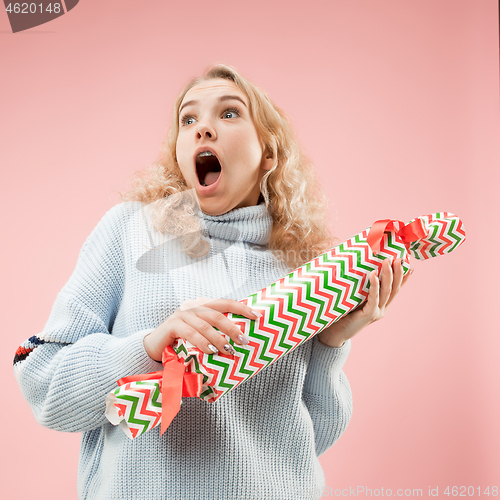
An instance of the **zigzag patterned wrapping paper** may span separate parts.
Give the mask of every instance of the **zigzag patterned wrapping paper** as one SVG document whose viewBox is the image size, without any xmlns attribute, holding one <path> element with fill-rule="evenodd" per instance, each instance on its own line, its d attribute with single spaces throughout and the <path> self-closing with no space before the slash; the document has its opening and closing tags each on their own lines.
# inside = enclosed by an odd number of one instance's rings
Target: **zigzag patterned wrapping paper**
<svg viewBox="0 0 500 500">
<path fill-rule="evenodd" d="M 404 274 L 409 271 L 409 254 L 420 260 L 450 253 L 465 241 L 465 233 L 460 219 L 452 213 L 443 212 L 416 218 L 406 225 L 400 221 L 377 221 L 370 227 L 345 242 L 305 264 L 281 279 L 241 301 L 264 315 L 258 321 L 227 313 L 227 317 L 236 323 L 251 340 L 247 346 L 239 346 L 226 337 L 237 353 L 234 357 L 221 353 L 207 355 L 184 339 L 178 339 L 170 349 L 171 355 L 177 354 L 178 359 L 173 362 L 185 374 L 198 375 L 200 388 L 192 389 L 192 394 L 179 386 L 173 399 L 168 398 L 169 414 L 162 426 L 163 433 L 179 409 L 181 396 L 196 396 L 211 403 L 320 332 L 364 302 L 368 296 L 369 276 L 373 270 L 380 271 L 383 260 L 403 258 Z M 161 417 L 162 387 L 167 379 L 165 371 L 120 380 L 121 385 L 106 398 L 106 415 L 113 425 L 120 425 L 129 437 L 134 438 L 159 424 Z M 144 382 L 137 381 L 141 376 Z"/>
</svg>

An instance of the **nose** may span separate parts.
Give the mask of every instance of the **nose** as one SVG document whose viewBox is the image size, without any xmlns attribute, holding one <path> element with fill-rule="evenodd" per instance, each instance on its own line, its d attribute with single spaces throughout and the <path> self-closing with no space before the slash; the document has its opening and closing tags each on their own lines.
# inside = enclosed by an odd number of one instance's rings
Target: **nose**
<svg viewBox="0 0 500 500">
<path fill-rule="evenodd" d="M 197 132 L 197 136 L 199 139 L 203 138 L 212 139 L 210 140 L 216 139 L 217 136 L 215 128 L 211 123 L 212 122 L 204 121 L 200 121 L 198 124 Z"/>
</svg>

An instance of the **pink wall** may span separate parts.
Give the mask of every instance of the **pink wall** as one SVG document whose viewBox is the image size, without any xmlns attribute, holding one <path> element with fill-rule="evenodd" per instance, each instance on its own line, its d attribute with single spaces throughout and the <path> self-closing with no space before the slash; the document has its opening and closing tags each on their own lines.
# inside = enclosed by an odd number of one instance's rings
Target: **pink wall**
<svg viewBox="0 0 500 500">
<path fill-rule="evenodd" d="M 1 106 L 0 135 L 3 195 L 2 296 L 4 339 L 0 366 L 8 398 L 2 412 L 2 489 L 4 498 L 75 499 L 79 437 L 40 428 L 19 392 L 10 367 L 18 344 L 42 330 L 56 295 L 71 274 L 82 243 L 106 210 L 118 201 L 117 191 L 127 189 L 131 173 L 155 159 L 168 127 L 173 100 L 186 81 L 214 61 L 230 64 L 268 91 L 277 104 L 289 114 L 331 200 L 332 226 L 343 240 L 380 218 L 408 219 L 444 209 L 463 217 L 469 240 L 451 256 L 415 264 L 415 274 L 384 320 L 357 336 L 345 369 L 354 393 L 354 415 L 346 433 L 322 459 L 331 497 L 337 488 L 403 489 L 421 488 L 428 497 L 428 487 L 439 487 L 440 497 L 448 486 L 499 486 L 500 433 L 498 291 L 488 274 L 494 265 L 499 239 L 493 214 L 498 214 L 499 121 L 498 14 L 496 0 L 352 0 L 244 3 L 225 0 L 180 2 L 105 1 L 83 0 L 69 13 L 45 25 L 12 35 L 5 12 L 0 13 Z"/>
</svg>

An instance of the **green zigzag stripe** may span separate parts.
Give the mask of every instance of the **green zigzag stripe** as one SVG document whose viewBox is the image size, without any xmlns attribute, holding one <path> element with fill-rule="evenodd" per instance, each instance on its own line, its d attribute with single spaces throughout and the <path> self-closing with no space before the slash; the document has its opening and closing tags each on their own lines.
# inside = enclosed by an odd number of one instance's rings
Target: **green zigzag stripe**
<svg viewBox="0 0 500 500">
<path fill-rule="evenodd" d="M 356 263 L 359 268 L 366 271 L 368 274 L 376 268 L 367 263 L 364 259 L 364 251 L 358 248 L 346 247 L 344 243 L 339 246 L 339 250 L 343 253 L 348 253 L 356 255 Z M 367 245 L 365 238 L 355 237 L 349 241 L 353 241 L 357 244 L 362 245 Z M 342 258 L 341 256 L 337 256 L 333 261 L 334 263 L 337 259 Z"/>
<path fill-rule="evenodd" d="M 180 344 L 176 349 L 174 349 L 177 355 L 184 354 L 185 358 L 186 357 L 188 356 L 188 352 L 186 347 L 184 344 Z"/>
<path fill-rule="evenodd" d="M 343 290 L 331 287 L 329 288 L 331 292 L 335 292 L 334 297 L 335 297 L 333 302 L 332 303 L 332 311 L 333 311 L 339 316 L 346 314 L 347 310 L 341 305 L 341 301 L 342 293 Z M 357 299 L 357 303 L 359 303 L 361 299 Z"/>
<path fill-rule="evenodd" d="M 319 298 L 311 297 L 308 299 L 312 302 L 316 302 L 318 305 L 315 312 L 315 322 L 320 324 L 322 329 L 324 327 L 328 324 L 328 321 L 324 319 L 326 315 L 326 307 L 327 301 L 324 297 Z M 314 269 L 314 271 L 311 271 L 310 275 L 319 276 L 318 285 L 320 286 L 322 282 L 324 286 L 328 280 L 328 271 L 320 269 Z M 325 288 L 325 286 L 322 287 Z"/>
<path fill-rule="evenodd" d="M 421 245 L 420 241 L 417 241 L 410 244 L 410 251 L 412 255 L 412 256 L 418 260 L 422 260 L 424 259 L 421 253 L 420 249 Z"/>
<path fill-rule="evenodd" d="M 300 326 L 298 331 L 294 332 L 294 336 L 303 336 L 303 341 L 309 338 L 313 333 L 305 330 L 308 317 L 311 316 L 314 322 L 316 319 L 316 308 L 312 311 L 309 309 L 302 309 L 300 305 L 297 304 L 296 308 L 292 308 L 292 300 L 290 300 L 290 306 L 287 311 L 300 317 Z M 293 286 L 300 287 L 304 293 L 302 299 L 303 302 L 318 302 L 318 299 L 312 299 L 312 288 L 313 284 L 307 277 L 299 278 L 295 276 L 289 279 L 289 283 Z M 310 268 L 311 268 L 310 262 L 306 265 L 307 275 L 311 274 Z"/>
<path fill-rule="evenodd" d="M 402 258 L 404 257 L 405 247 L 395 239 L 393 233 L 386 233 L 388 234 L 387 247 L 392 249 L 399 256 L 396 258 Z"/>
<path fill-rule="evenodd" d="M 227 362 L 220 361 L 213 358 L 210 361 L 209 366 L 213 367 L 216 366 L 222 369 L 222 374 L 221 370 L 217 370 L 217 368 L 213 368 L 219 372 L 220 378 L 218 385 L 221 388 L 226 387 L 228 390 L 232 389 L 235 383 L 227 382 L 231 380 L 228 376 L 230 372 L 230 366 Z"/>
<path fill-rule="evenodd" d="M 210 387 L 207 388 L 207 389 L 200 394 L 200 398 L 203 399 L 207 398 L 209 400 L 212 395 L 216 395 L 215 391 Z"/>
<path fill-rule="evenodd" d="M 157 408 L 161 409 L 162 405 L 161 404 L 158 400 L 161 394 L 159 386 L 157 382 L 145 381 L 138 381 L 137 380 L 136 385 L 143 385 L 151 387 L 155 388 L 154 389 L 153 394 L 150 401 L 150 405 L 156 408 Z"/>
<path fill-rule="evenodd" d="M 456 232 L 456 227 L 458 223 L 457 219 L 451 219 L 450 222 L 450 226 L 447 233 L 450 238 L 456 240 L 454 244 L 447 250 L 447 254 L 453 251 L 457 246 L 459 246 L 462 241 L 462 239 Z"/>
<path fill-rule="evenodd" d="M 347 259 L 338 259 L 337 262 L 340 267 L 340 276 L 343 280 L 349 283 L 342 283 L 342 287 L 341 289 L 338 283 L 337 286 L 330 285 L 325 287 L 326 290 L 333 292 L 341 293 L 341 290 L 344 289 L 346 294 L 347 298 L 357 304 L 358 304 L 363 300 L 356 295 L 358 288 L 360 288 L 361 277 L 357 278 L 354 276 L 350 276 L 346 273 Z M 358 250 L 349 253 L 359 254 Z M 337 304 L 339 303 L 337 299 Z"/>
<path fill-rule="evenodd" d="M 288 350 L 294 347 L 294 344 L 288 344 L 285 342 L 289 327 L 287 323 L 281 322 L 279 312 L 277 311 L 278 307 L 276 302 L 267 303 L 269 310 L 267 325 L 283 331 L 283 334 L 279 340 L 278 345 L 284 349 Z M 289 305 L 290 299 L 288 291 L 282 291 L 278 288 L 277 283 L 273 283 L 270 287 L 268 296 L 278 298 L 283 298 Z M 266 357 L 262 351 L 258 359 L 267 363 L 268 364 L 273 361 L 273 358 Z M 265 347 L 265 351 L 267 351 L 269 343 L 269 338 L 266 338 Z M 264 340 L 262 336 L 258 335 L 254 331 L 252 336 Z"/>
<path fill-rule="evenodd" d="M 185 360 L 186 365 L 188 362 L 193 361 L 193 362 L 195 366 L 195 371 L 203 375 L 203 385 L 207 382 L 209 377 L 204 373 L 202 372 L 201 367 L 201 366 L 197 357 L 195 354 L 190 354 Z M 214 355 L 210 355 L 208 356 L 212 356 Z"/>
<path fill-rule="evenodd" d="M 141 399 L 137 396 L 132 396 L 124 394 L 118 396 L 119 399 L 126 400 L 130 401 L 132 403 L 132 407 L 130 408 L 130 412 L 128 420 L 129 424 L 133 424 L 138 426 L 142 426 L 143 430 L 139 433 L 142 434 L 147 431 L 151 423 L 149 420 L 143 420 L 137 417 L 136 416 L 136 411 L 140 416 L 140 412 L 138 412 L 138 400 Z"/>
<path fill-rule="evenodd" d="M 435 238 L 437 238 L 439 232 L 440 226 L 439 224 L 434 224 L 431 226 L 432 230 L 429 235 L 426 239 L 430 242 L 434 244 L 427 248 L 427 252 L 433 257 L 440 255 L 436 252 L 443 243 Z"/>
<path fill-rule="evenodd" d="M 346 310 L 340 306 L 341 298 L 343 295 L 348 296 L 352 288 L 348 283 L 343 283 L 343 287 L 336 287 L 329 285 L 329 273 L 327 270 L 317 268 L 315 274 L 320 275 L 323 279 L 322 285 L 324 291 L 329 293 L 333 298 L 331 309 L 340 315 L 346 314 Z M 317 300 L 321 305 L 319 309 L 319 313 L 316 318 L 317 322 L 322 324 L 323 328 L 330 322 L 324 318 L 326 318 L 325 309 L 326 309 L 327 299 L 322 298 Z M 341 268 L 343 263 L 337 260 Z M 356 303 L 357 303 L 361 300 L 355 299 Z M 348 279 L 347 281 L 352 281 L 352 279 Z M 311 298 L 310 300 L 315 300 Z"/>
<path fill-rule="evenodd" d="M 242 376 L 246 376 L 249 377 L 253 375 L 254 371 L 255 370 L 251 370 L 244 368 L 249 365 L 249 361 L 251 358 L 250 352 L 248 349 L 244 349 L 234 345 L 235 350 L 237 350 L 243 358 L 243 359 L 239 366 L 238 371 Z"/>
<path fill-rule="evenodd" d="M 271 357 L 266 356 L 264 353 L 268 351 L 269 345 L 271 342 L 268 336 L 264 335 L 260 335 L 256 333 L 252 336 L 252 338 L 261 340 L 263 344 L 263 345 L 259 355 L 257 349 L 255 359 L 259 361 L 263 362 L 264 366 L 266 366 L 273 361 L 273 358 Z"/>
</svg>

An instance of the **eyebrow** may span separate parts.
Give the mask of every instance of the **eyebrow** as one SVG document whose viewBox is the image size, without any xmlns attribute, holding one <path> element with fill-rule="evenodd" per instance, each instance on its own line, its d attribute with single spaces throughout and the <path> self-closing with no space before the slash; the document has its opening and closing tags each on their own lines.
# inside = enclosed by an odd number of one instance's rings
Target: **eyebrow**
<svg viewBox="0 0 500 500">
<path fill-rule="evenodd" d="M 219 98 L 219 102 L 223 102 L 229 100 L 237 100 L 241 102 L 245 107 L 247 107 L 246 103 L 239 96 L 233 95 L 224 95 Z M 192 100 L 185 103 L 181 106 L 179 110 L 179 114 L 185 106 L 197 104 L 200 103 L 196 100 Z"/>
</svg>

